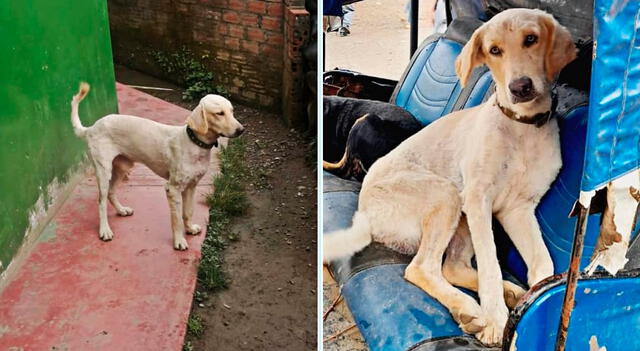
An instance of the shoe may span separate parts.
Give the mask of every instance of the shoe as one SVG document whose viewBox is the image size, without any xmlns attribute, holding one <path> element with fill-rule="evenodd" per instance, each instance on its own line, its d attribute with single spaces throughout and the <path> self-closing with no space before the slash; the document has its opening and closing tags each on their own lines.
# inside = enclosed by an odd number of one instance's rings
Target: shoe
<svg viewBox="0 0 640 351">
<path fill-rule="evenodd" d="M 349 28 L 350 27 L 340 27 L 338 30 L 338 32 L 339 36 L 344 37 L 345 37 L 351 34 Z"/>
</svg>

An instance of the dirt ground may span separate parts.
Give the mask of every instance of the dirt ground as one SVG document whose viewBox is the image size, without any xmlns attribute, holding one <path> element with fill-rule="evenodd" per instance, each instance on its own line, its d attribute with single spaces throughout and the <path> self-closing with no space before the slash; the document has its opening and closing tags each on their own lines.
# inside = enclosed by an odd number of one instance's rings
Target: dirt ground
<svg viewBox="0 0 640 351">
<path fill-rule="evenodd" d="M 243 138 L 247 139 L 247 164 L 257 176 L 247 188 L 250 207 L 245 215 L 234 220 L 231 230 L 239 235 L 239 240 L 231 243 L 225 251 L 225 265 L 231 281 L 229 288 L 213 295 L 201 303 L 194 303 L 193 313 L 203 319 L 206 329 L 201 337 L 186 336 L 196 350 L 315 350 L 317 342 L 316 239 L 317 188 L 315 171 L 304 165 L 307 142 L 298 132 L 286 128 L 278 116 L 235 104 L 235 116 L 247 128 Z M 176 89 L 172 91 L 141 90 L 189 109 L 196 105 L 181 101 L 181 90 L 174 85 L 116 65 L 116 79 L 122 83 Z"/>
<path fill-rule="evenodd" d="M 405 12 L 406 0 L 398 1 L 365 0 L 353 4 L 355 11 L 351 28 L 351 35 L 342 38 L 335 32 L 327 33 L 325 38 L 325 68 L 329 70 L 337 67 L 350 69 L 369 75 L 398 80 L 409 62 L 410 36 L 408 16 Z M 419 30 L 418 43 L 431 34 L 433 25 L 433 11 L 435 0 L 420 1 L 419 16 Z"/>
</svg>

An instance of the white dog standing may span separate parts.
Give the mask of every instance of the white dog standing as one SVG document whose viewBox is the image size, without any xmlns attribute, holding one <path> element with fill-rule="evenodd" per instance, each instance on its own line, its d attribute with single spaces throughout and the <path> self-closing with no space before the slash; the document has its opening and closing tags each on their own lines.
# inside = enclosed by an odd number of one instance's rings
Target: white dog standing
<svg viewBox="0 0 640 351">
<path fill-rule="evenodd" d="M 464 86 L 474 67 L 485 64 L 490 68 L 497 90 L 483 105 L 453 113 L 436 121 L 408 139 L 390 153 L 373 164 L 363 182 L 357 211 L 351 228 L 324 236 L 325 261 L 351 255 L 375 240 L 403 253 L 417 254 L 405 270 L 405 278 L 445 305 L 463 330 L 489 345 L 501 344 L 508 313 L 505 298 L 513 305 L 525 291 L 513 284 L 502 281 L 492 229 L 492 215 L 496 216 L 527 264 L 530 287 L 553 273 L 553 264 L 534 213 L 536 206 L 557 175 L 561 165 L 558 123 L 550 117 L 552 106 L 551 88 L 561 69 L 576 57 L 576 49 L 569 32 L 550 15 L 540 10 L 512 9 L 500 13 L 476 30 L 456 61 L 456 71 Z M 473 298 L 457 289 L 451 284 L 479 291 L 480 306 Z M 475 252 L 477 271 L 470 264 Z"/>
<path fill-rule="evenodd" d="M 100 224 L 99 235 L 102 240 L 108 241 L 113 238 L 113 233 L 107 220 L 107 198 L 120 216 L 129 216 L 133 214 L 133 209 L 122 205 L 118 200 L 115 193 L 116 188 L 136 162 L 143 163 L 155 173 L 168 181 L 165 186 L 170 209 L 174 249 L 186 250 L 188 245 L 183 232 L 194 235 L 200 233 L 201 229 L 197 224 L 192 223 L 193 206 L 195 187 L 207 170 L 210 164 L 211 147 L 216 146 L 218 137 L 238 137 L 244 130 L 243 126 L 234 118 L 232 104 L 223 97 L 216 95 L 208 95 L 202 98 L 199 104 L 186 119 L 187 126 L 169 126 L 146 119 L 128 115 L 113 114 L 102 117 L 92 127 L 84 127 L 81 123 L 78 113 L 79 104 L 89 91 L 89 85 L 81 82 L 79 91 L 72 99 L 71 121 L 76 135 L 88 143 L 88 153 L 94 165 L 99 191 L 99 210 Z"/>
</svg>

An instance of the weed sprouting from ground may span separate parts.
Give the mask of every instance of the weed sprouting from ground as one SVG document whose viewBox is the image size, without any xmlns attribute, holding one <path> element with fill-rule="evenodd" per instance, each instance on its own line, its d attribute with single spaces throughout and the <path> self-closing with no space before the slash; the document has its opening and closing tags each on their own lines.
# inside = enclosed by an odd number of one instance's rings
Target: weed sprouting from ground
<svg viewBox="0 0 640 351">
<path fill-rule="evenodd" d="M 248 207 L 248 202 L 244 187 L 244 183 L 248 173 L 244 160 L 246 149 L 244 138 L 230 140 L 229 145 L 221 150 L 219 155 L 221 172 L 214 179 L 214 192 L 207 198 L 210 209 L 209 223 L 207 227 L 207 234 L 202 246 L 202 256 L 198 271 L 198 279 L 201 288 L 210 291 L 215 291 L 226 288 L 228 284 L 228 278 L 224 270 L 222 252 L 227 244 L 225 238 L 234 241 L 239 239 L 229 232 L 229 226 L 231 219 L 244 213 Z"/>
<path fill-rule="evenodd" d="M 192 314 L 189 318 L 187 324 L 187 332 L 191 335 L 196 337 L 200 337 L 204 332 L 205 327 L 202 320 L 199 316 L 195 315 Z"/>
<path fill-rule="evenodd" d="M 183 345 L 182 351 L 194 351 L 194 348 L 192 343 L 190 342 L 192 341 L 186 341 Z"/>
</svg>

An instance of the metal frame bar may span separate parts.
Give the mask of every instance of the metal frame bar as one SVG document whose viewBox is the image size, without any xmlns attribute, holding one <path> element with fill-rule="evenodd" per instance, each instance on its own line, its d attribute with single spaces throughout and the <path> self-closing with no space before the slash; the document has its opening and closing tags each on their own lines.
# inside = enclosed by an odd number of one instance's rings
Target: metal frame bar
<svg viewBox="0 0 640 351">
<path fill-rule="evenodd" d="M 580 275 L 580 264 L 583 251 L 586 228 L 589 212 L 589 206 L 585 207 L 579 202 L 577 202 L 578 215 L 575 230 L 570 263 L 567 278 L 566 287 L 557 334 L 555 348 L 556 351 L 565 351 L 569 325 L 572 311 L 574 307 L 577 282 Z"/>
<path fill-rule="evenodd" d="M 410 17 L 410 56 L 411 58 L 417 49 L 418 45 L 418 32 L 419 10 L 419 0 L 411 0 Z"/>
</svg>

